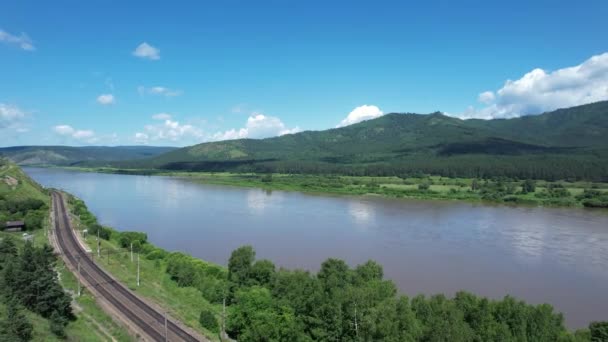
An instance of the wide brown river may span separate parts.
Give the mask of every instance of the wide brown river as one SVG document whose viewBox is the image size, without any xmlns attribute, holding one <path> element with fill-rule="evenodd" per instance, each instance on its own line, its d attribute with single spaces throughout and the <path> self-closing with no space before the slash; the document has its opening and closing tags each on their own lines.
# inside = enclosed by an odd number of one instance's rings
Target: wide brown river
<svg viewBox="0 0 608 342">
<path fill-rule="evenodd" d="M 572 328 L 584 327 L 592 320 L 608 320 L 608 212 L 600 210 L 524 207 L 437 201 L 395 200 L 367 197 L 337 197 L 198 184 L 187 180 L 174 178 L 86 173 L 54 169 L 26 168 L 27 173 L 44 186 L 64 189 L 82 198 L 102 223 L 119 229 L 147 232 L 150 242 L 169 250 L 186 252 L 203 259 L 225 265 L 232 250 L 244 244 L 251 244 L 256 249 L 258 258 L 267 258 L 284 267 L 317 270 L 322 261 L 330 257 L 342 258 L 353 266 L 372 258 L 384 266 L 385 276 L 394 281 L 406 295 L 445 293 L 451 295 L 460 289 L 495 298 L 510 294 L 532 303 L 549 303 L 565 315 L 567 325 Z"/>
</svg>

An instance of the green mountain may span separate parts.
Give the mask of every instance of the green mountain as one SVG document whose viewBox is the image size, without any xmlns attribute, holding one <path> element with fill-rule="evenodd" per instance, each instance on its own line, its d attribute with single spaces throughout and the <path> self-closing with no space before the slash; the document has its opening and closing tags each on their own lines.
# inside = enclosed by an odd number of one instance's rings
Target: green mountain
<svg viewBox="0 0 608 342">
<path fill-rule="evenodd" d="M 6 157 L 20 165 L 46 165 L 71 166 L 92 163 L 102 164 L 102 162 L 113 161 L 130 160 L 153 157 L 176 149 L 172 147 L 130 146 L 119 146 L 115 147 L 95 146 L 78 147 L 62 146 L 16 146 L 10 147 L 0 148 L 0 156 Z"/>
<path fill-rule="evenodd" d="M 427 173 L 449 176 L 479 177 L 500 176 L 547 179 L 577 179 L 608 180 L 608 101 L 557 110 L 539 115 L 508 119 L 481 120 L 477 119 L 463 120 L 438 113 L 426 114 L 388 114 L 379 118 L 340 128 L 318 131 L 309 131 L 267 139 L 244 139 L 205 143 L 179 149 L 151 158 L 113 164 L 118 167 L 198 171 L 233 171 L 307 173 L 333 173 L 359 175 L 395 175 Z"/>
</svg>

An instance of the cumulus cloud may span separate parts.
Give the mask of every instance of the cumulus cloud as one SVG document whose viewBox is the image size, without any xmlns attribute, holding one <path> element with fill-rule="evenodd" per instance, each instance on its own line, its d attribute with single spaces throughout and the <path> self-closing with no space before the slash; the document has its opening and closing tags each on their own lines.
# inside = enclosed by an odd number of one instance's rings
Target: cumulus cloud
<svg viewBox="0 0 608 342">
<path fill-rule="evenodd" d="M 376 118 L 382 116 L 383 112 L 376 106 L 372 105 L 364 105 L 357 107 L 350 112 L 345 119 L 344 119 L 335 127 L 342 127 L 354 124 L 359 122 Z"/>
<path fill-rule="evenodd" d="M 22 33 L 18 36 L 9 33 L 3 30 L 0 30 L 0 41 L 6 44 L 18 46 L 21 49 L 27 51 L 34 51 L 35 49 L 31 40 L 25 33 Z"/>
<path fill-rule="evenodd" d="M 102 94 L 97 97 L 97 102 L 102 105 L 108 105 L 113 104 L 115 103 L 115 99 L 113 95 L 111 94 Z"/>
<path fill-rule="evenodd" d="M 480 93 L 478 97 L 478 101 L 485 104 L 490 104 L 495 100 L 495 96 L 493 92 L 491 91 L 487 91 Z"/>
<path fill-rule="evenodd" d="M 139 132 L 136 132 L 134 136 L 134 140 L 136 143 L 143 144 L 148 144 L 149 140 L 149 136 L 147 134 Z"/>
<path fill-rule="evenodd" d="M 150 87 L 148 88 L 143 86 L 139 86 L 138 89 L 138 93 L 142 96 L 146 94 L 161 96 L 168 97 L 173 97 L 182 95 L 183 92 L 180 90 L 167 88 L 167 87 L 158 86 Z"/>
<path fill-rule="evenodd" d="M 236 129 L 232 129 L 222 132 L 215 133 L 210 139 L 216 141 L 223 140 L 228 140 L 246 138 L 264 138 L 296 133 L 301 131 L 299 127 L 289 128 L 277 117 L 269 116 L 259 113 L 253 113 L 248 119 L 244 128 Z"/>
<path fill-rule="evenodd" d="M 487 106 L 478 109 L 470 106 L 463 114 L 455 115 L 464 118 L 479 118 L 483 119 L 502 118 L 509 118 L 542 113 L 560 108 L 575 106 L 604 100 L 608 100 L 608 52 L 592 57 L 578 65 L 564 68 L 553 71 L 547 71 L 537 68 L 527 73 L 517 80 L 507 80 L 502 88 L 495 92 L 487 91 L 480 94 L 478 100 Z"/>
<path fill-rule="evenodd" d="M 195 142 L 200 142 L 204 137 L 203 131 L 199 128 L 190 124 L 181 124 L 177 121 L 171 119 L 171 115 L 165 113 L 161 113 L 153 116 L 154 119 L 163 121 L 162 123 L 146 125 L 143 132 L 136 132 L 132 139 L 136 142 L 146 144 L 152 141 L 163 141 L 178 142 L 182 141 Z"/>
<path fill-rule="evenodd" d="M 25 129 L 21 125 L 21 121 L 26 117 L 25 113 L 19 108 L 17 106 L 0 103 L 0 129 L 9 128 L 14 128 L 19 131 Z"/>
<path fill-rule="evenodd" d="M 72 138 L 81 142 L 94 143 L 99 140 L 94 131 L 90 130 L 82 130 L 76 129 L 69 125 L 61 124 L 63 125 L 57 125 L 53 127 L 53 131 L 57 134 L 64 137 Z"/>
<path fill-rule="evenodd" d="M 143 42 L 133 51 L 133 55 L 140 58 L 152 60 L 159 60 L 160 58 L 160 50 L 157 48 L 145 42 Z"/>
</svg>

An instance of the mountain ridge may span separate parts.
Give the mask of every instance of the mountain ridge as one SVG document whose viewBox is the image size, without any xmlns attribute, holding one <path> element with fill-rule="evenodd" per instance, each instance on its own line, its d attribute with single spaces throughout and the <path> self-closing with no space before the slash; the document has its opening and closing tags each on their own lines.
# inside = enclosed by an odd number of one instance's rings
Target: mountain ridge
<svg viewBox="0 0 608 342">
<path fill-rule="evenodd" d="M 490 176 L 605 179 L 608 169 L 608 100 L 519 118 L 486 120 L 474 119 L 463 120 L 437 112 L 428 114 L 402 113 L 389 113 L 378 118 L 343 127 L 317 131 L 307 131 L 264 139 L 242 139 L 203 143 L 174 150 L 152 158 L 114 163 L 114 167 L 193 171 L 276 172 L 289 173 L 332 173 L 362 175 L 398 175 L 404 173 L 429 173 L 450 176 L 485 177 Z"/>
</svg>

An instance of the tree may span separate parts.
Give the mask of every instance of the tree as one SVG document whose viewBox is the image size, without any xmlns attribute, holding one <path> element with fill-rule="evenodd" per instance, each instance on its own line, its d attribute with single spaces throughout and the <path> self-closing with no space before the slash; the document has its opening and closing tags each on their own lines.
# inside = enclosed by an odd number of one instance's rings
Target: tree
<svg viewBox="0 0 608 342">
<path fill-rule="evenodd" d="M 278 306 L 274 304 L 270 291 L 265 288 L 256 286 L 236 291 L 234 304 L 230 306 L 227 329 L 230 336 L 244 342 L 251 341 L 298 341 L 303 334 L 296 322 L 293 311 L 289 306 Z"/>
<path fill-rule="evenodd" d="M 471 186 L 471 190 L 473 191 L 477 191 L 479 188 L 478 180 L 476 178 L 472 180 Z"/>
<path fill-rule="evenodd" d="M 0 337 L 5 341 L 30 341 L 32 337 L 33 326 L 28 320 L 26 316 L 22 313 L 16 300 L 8 300 L 6 311 L 7 312 L 6 319 L 0 322 Z"/>
<path fill-rule="evenodd" d="M 8 236 L 3 238 L 0 242 L 0 270 L 4 265 L 6 261 L 13 260 L 16 258 L 18 251 L 14 241 L 12 237 Z"/>
<path fill-rule="evenodd" d="M 603 321 L 605 322 L 592 322 L 589 326 L 590 333 L 591 339 L 592 342 L 603 342 L 608 341 L 608 321 Z"/>
<path fill-rule="evenodd" d="M 363 283 L 368 282 L 374 280 L 382 280 L 383 276 L 383 267 L 378 263 L 372 260 L 368 260 L 366 263 L 359 265 L 355 268 L 355 277 L 357 282 Z"/>
<path fill-rule="evenodd" d="M 215 333 L 219 332 L 219 325 L 214 313 L 211 311 L 207 309 L 203 309 L 200 314 L 199 318 L 199 322 L 201 325 L 203 327 L 210 331 Z"/>
<path fill-rule="evenodd" d="M 237 248 L 232 252 L 228 264 L 228 280 L 239 286 L 247 285 L 250 274 L 253 262 L 255 261 L 255 252 L 252 246 L 248 245 Z"/>
<path fill-rule="evenodd" d="M 250 271 L 249 278 L 256 284 L 262 286 L 268 286 L 271 282 L 275 273 L 275 265 L 269 260 L 265 259 L 263 260 L 259 260 L 254 263 Z"/>
<path fill-rule="evenodd" d="M 330 258 L 322 263 L 321 268 L 317 275 L 317 277 L 320 281 L 326 293 L 330 294 L 335 291 L 342 290 L 351 282 L 351 272 L 347 264 L 342 260 Z"/>
<path fill-rule="evenodd" d="M 523 182 L 522 187 L 522 193 L 524 194 L 531 193 L 535 192 L 535 183 L 534 181 L 530 179 L 527 179 Z"/>
<path fill-rule="evenodd" d="M 67 319 L 61 314 L 56 311 L 54 311 L 51 315 L 49 321 L 49 325 L 51 332 L 57 336 L 62 338 L 65 337 L 65 328 L 68 323 Z"/>
</svg>

